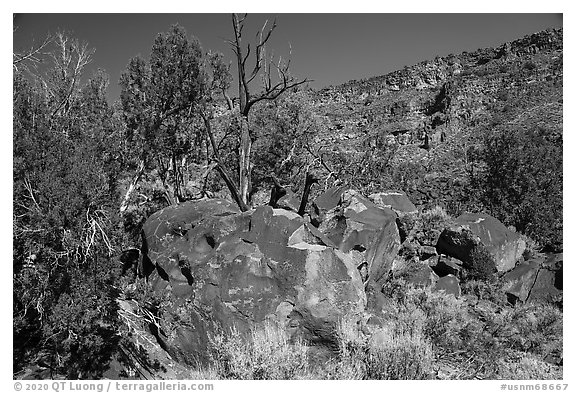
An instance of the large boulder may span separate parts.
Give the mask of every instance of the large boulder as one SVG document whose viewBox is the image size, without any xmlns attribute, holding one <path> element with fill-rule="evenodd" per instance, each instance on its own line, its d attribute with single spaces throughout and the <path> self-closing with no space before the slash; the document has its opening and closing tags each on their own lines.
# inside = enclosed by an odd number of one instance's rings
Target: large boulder
<svg viewBox="0 0 576 393">
<path fill-rule="evenodd" d="M 508 298 L 511 303 L 522 302 L 545 301 L 555 301 L 562 293 L 562 254 L 553 254 L 548 256 L 540 255 L 518 265 L 511 271 L 505 274 L 502 279 L 504 283 L 503 288 Z"/>
<path fill-rule="evenodd" d="M 528 299 L 529 302 L 538 301 L 550 301 L 555 302 L 562 299 L 563 285 L 563 256 L 562 252 L 557 254 L 550 254 L 543 261 L 529 296 Z"/>
<path fill-rule="evenodd" d="M 561 300 L 562 290 L 556 286 L 557 284 L 557 272 L 542 268 L 538 272 L 535 282 L 528 298 L 528 302 L 543 301 L 556 302 L 559 298 Z"/>
<path fill-rule="evenodd" d="M 436 281 L 432 287 L 434 291 L 442 291 L 446 294 L 452 295 L 458 299 L 461 295 L 461 290 L 458 278 L 451 274 L 441 277 Z"/>
<path fill-rule="evenodd" d="M 541 260 L 534 259 L 521 263 L 512 270 L 505 274 L 502 279 L 504 283 L 504 287 L 503 288 L 510 302 L 515 303 L 519 300 L 522 302 L 526 302 L 533 286 L 541 266 Z"/>
<path fill-rule="evenodd" d="M 314 202 L 315 210 L 322 219 L 319 223 L 318 228 L 340 251 L 353 257 L 359 267 L 365 264 L 367 272 L 367 279 L 373 283 L 382 283 L 386 278 L 392 267 L 392 263 L 400 248 L 400 238 L 396 222 L 397 214 L 390 209 L 377 207 L 373 202 L 353 190 L 330 189 Z M 323 209 L 318 209 L 319 205 Z"/>
<path fill-rule="evenodd" d="M 300 206 L 301 198 L 295 193 L 291 189 L 286 189 L 286 194 L 280 198 L 274 207 L 293 211 L 298 212 Z"/>
<path fill-rule="evenodd" d="M 490 215 L 477 213 L 464 213 L 456 219 L 454 224 L 445 229 L 441 234 L 436 247 L 439 254 L 445 254 L 463 261 L 466 268 L 483 269 L 488 272 L 493 268 L 499 272 L 506 272 L 512 269 L 521 258 L 526 246 L 525 241 L 516 233 L 507 228 L 499 221 Z M 490 260 L 478 261 L 479 256 L 488 256 Z M 478 262 L 494 266 L 478 266 Z"/>
<path fill-rule="evenodd" d="M 431 287 L 437 282 L 439 278 L 430 267 L 426 264 L 413 264 L 409 270 L 402 273 L 402 276 L 406 282 L 411 284 L 417 287 Z"/>
<path fill-rule="evenodd" d="M 340 203 L 340 199 L 343 194 L 349 188 L 345 185 L 341 185 L 330 188 L 325 191 L 320 195 L 313 201 L 310 213 L 311 221 L 317 227 L 321 222 L 325 220 L 327 212 L 337 207 Z"/>
<path fill-rule="evenodd" d="M 441 255 L 439 256 L 430 258 L 428 263 L 432 269 L 439 277 L 443 277 L 448 275 L 452 275 L 456 277 L 462 277 L 462 261 L 445 255 Z"/>
<path fill-rule="evenodd" d="M 143 268 L 154 291 L 169 299 L 163 306 L 164 323 L 157 333 L 157 337 L 173 356 L 189 362 L 204 362 L 208 360 L 209 336 L 219 331 L 228 331 L 234 327 L 244 333 L 266 320 L 273 320 L 293 337 L 301 337 L 312 345 L 330 349 L 336 348 L 335 327 L 338 321 L 346 315 L 361 315 L 366 305 L 364 287 L 357 267 L 350 256 L 335 247 L 328 238 L 294 212 L 263 206 L 242 214 L 234 205 L 223 200 L 206 200 L 185 203 L 163 209 L 150 217 L 144 225 Z"/>
<path fill-rule="evenodd" d="M 409 199 L 405 193 L 401 191 L 390 190 L 376 193 L 369 195 L 369 199 L 375 203 L 377 207 L 384 208 L 389 208 L 399 214 L 412 213 L 417 213 L 418 211 L 416 207 Z"/>
</svg>

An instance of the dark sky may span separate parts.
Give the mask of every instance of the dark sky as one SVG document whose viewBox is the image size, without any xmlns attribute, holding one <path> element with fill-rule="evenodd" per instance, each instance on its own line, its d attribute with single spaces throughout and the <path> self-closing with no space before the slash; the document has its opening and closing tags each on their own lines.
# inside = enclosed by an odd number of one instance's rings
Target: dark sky
<svg viewBox="0 0 576 393">
<path fill-rule="evenodd" d="M 343 83 L 349 80 L 381 75 L 426 59 L 500 44 L 550 27 L 562 27 L 562 16 L 558 14 L 279 14 L 275 15 L 253 14 L 248 16 L 244 38 L 251 38 L 266 19 L 277 17 L 278 26 L 270 42 L 270 49 L 285 56 L 290 44 L 292 48 L 291 68 L 294 75 L 314 80 L 312 86 L 316 88 Z M 109 96 L 113 101 L 119 97 L 118 79 L 130 58 L 139 54 L 147 57 L 156 34 L 167 30 L 171 24 L 178 23 L 201 41 L 203 48 L 223 52 L 230 61 L 232 53 L 224 39 L 233 37 L 230 14 L 19 14 L 13 21 L 18 28 L 14 34 L 14 50 L 25 49 L 34 39 L 39 40 L 49 32 L 65 30 L 97 50 L 91 68 L 103 68 L 110 76 Z"/>
</svg>

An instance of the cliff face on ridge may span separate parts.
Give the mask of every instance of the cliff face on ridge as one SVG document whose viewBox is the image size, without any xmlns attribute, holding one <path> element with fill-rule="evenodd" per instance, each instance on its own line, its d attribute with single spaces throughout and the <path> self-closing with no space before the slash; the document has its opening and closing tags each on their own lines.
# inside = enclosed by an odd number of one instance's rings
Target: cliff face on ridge
<svg viewBox="0 0 576 393">
<path fill-rule="evenodd" d="M 323 138 L 326 144 L 349 155 L 362 154 L 368 150 L 386 150 L 392 153 L 392 162 L 398 164 L 408 163 L 425 167 L 427 182 L 416 181 L 401 185 L 417 204 L 436 203 L 451 195 L 442 195 L 441 190 L 458 193 L 458 182 L 463 179 L 467 150 L 481 137 L 482 131 L 498 124 L 532 122 L 543 123 L 554 133 L 562 134 L 563 29 L 539 32 L 500 46 L 436 58 L 381 76 L 350 82 L 318 91 L 315 97 L 315 105 L 319 114 L 328 119 L 329 130 Z M 439 185 L 433 186 L 434 181 L 441 181 Z"/>
</svg>

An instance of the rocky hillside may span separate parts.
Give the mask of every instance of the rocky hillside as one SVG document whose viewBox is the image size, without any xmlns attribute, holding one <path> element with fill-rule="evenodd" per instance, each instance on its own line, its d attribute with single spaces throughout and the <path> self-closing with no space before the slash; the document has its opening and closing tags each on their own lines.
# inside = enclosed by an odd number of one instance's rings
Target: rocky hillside
<svg viewBox="0 0 576 393">
<path fill-rule="evenodd" d="M 385 75 L 362 80 L 355 80 L 317 92 L 315 103 L 320 114 L 329 120 L 330 132 L 325 135 L 325 143 L 350 155 L 359 155 L 370 149 L 393 152 L 392 162 L 398 164 L 410 163 L 423 168 L 423 177 L 400 185 L 419 206 L 439 204 L 452 208 L 446 201 L 459 198 L 460 184 L 466 182 L 466 152 L 482 135 L 482 131 L 496 124 L 542 122 L 553 132 L 562 133 L 563 31 L 559 29 L 542 31 L 495 48 L 480 49 L 474 52 L 435 58 Z"/>
<path fill-rule="evenodd" d="M 239 152 L 234 108 L 220 111 L 216 101 L 213 122 L 206 121 L 193 139 L 189 134 L 198 114 L 188 110 L 188 123 L 176 118 L 151 129 L 168 135 L 150 133 L 144 115 L 153 111 L 140 106 L 140 90 L 131 91 L 122 108 L 106 105 L 106 80 L 101 75 L 68 97 L 70 106 L 52 102 L 48 89 L 32 85 L 19 73 L 14 73 L 14 377 L 21 379 L 167 378 L 204 379 L 561 379 L 563 371 L 563 318 L 562 29 L 537 33 L 499 47 L 440 57 L 385 75 L 312 92 L 298 88 L 275 101 L 259 105 L 248 122 L 254 129 L 252 195 L 249 206 L 238 209 L 218 172 L 237 173 Z M 222 164 L 215 167 L 208 143 L 212 127 L 218 144 L 213 153 Z M 145 164 L 144 157 L 154 151 L 158 162 Z M 176 31 L 183 48 L 189 47 L 184 33 Z M 177 56 L 160 63 L 170 69 Z M 171 78 L 160 86 L 175 86 Z"/>
<path fill-rule="evenodd" d="M 214 199 L 187 202 L 160 210 L 149 218 L 143 228 L 141 252 L 126 260 L 139 273 L 142 286 L 126 292 L 121 304 L 132 312 L 122 314 L 134 335 L 134 346 L 143 345 L 138 337 L 154 335 L 158 345 L 144 346 L 148 363 L 171 361 L 154 371 L 140 358 L 116 362 L 107 376 L 117 378 L 127 373 L 125 366 L 143 376 L 166 377 L 167 370 L 180 373 L 188 365 L 196 368 L 182 377 L 249 379 L 475 379 L 537 378 L 532 373 L 537 367 L 539 379 L 555 379 L 561 374 L 563 361 L 561 327 L 563 255 L 533 254 L 524 239 L 487 214 L 464 214 L 454 220 L 440 209 L 420 213 L 403 193 L 387 191 L 366 197 L 344 186 L 329 189 L 313 202 L 311 210 L 302 217 L 288 207 L 262 206 L 244 213 L 226 200 Z"/>
<path fill-rule="evenodd" d="M 512 378 L 557 378 L 562 371 L 563 255 L 542 252 L 536 241 L 520 232 L 539 234 L 561 232 L 562 216 L 548 220 L 532 211 L 534 221 L 525 226 L 508 212 L 517 200 L 507 199 L 491 210 L 490 201 L 471 194 L 491 184 L 497 192 L 507 193 L 494 170 L 506 174 L 503 179 L 529 196 L 529 208 L 517 203 L 523 215 L 535 207 L 549 215 L 543 200 L 533 197 L 524 182 L 535 180 L 538 189 L 542 185 L 525 166 L 538 168 L 554 150 L 533 150 L 540 140 L 562 149 L 563 31 L 550 29 L 500 46 L 436 58 L 385 75 L 315 91 L 312 106 L 328 127 L 316 139 L 327 169 L 343 184 L 317 188 L 305 215 L 298 216 L 298 202 L 289 203 L 290 194 L 273 204 L 242 213 L 224 200 L 208 200 L 167 208 L 151 216 L 144 226 L 142 254 L 132 262 L 147 277 L 152 291 L 163 299 L 155 310 L 159 323 L 155 335 L 159 345 L 182 364 L 206 363 L 212 378 L 282 379 L 319 378 L 399 379 Z M 563 203 L 555 182 L 547 187 L 554 195 L 551 206 Z M 496 139 L 511 134 L 518 139 Z M 558 172 L 545 175 L 558 179 Z M 541 168 L 558 168 L 548 163 Z"/>
</svg>

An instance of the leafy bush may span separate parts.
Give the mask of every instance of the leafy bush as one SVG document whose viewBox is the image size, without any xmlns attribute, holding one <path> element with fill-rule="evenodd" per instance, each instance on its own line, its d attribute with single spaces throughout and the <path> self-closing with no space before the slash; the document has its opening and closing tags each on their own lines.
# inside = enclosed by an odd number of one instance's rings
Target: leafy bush
<svg viewBox="0 0 576 393">
<path fill-rule="evenodd" d="M 359 191 L 364 195 L 395 187 L 391 172 L 391 162 L 397 148 L 396 146 L 382 146 L 384 147 L 369 148 L 364 152 L 357 153 L 341 150 L 337 148 L 333 151 L 327 152 L 325 158 L 327 165 L 336 176 L 339 179 L 345 180 L 350 187 Z"/>
<path fill-rule="evenodd" d="M 484 151 L 482 159 L 486 166 L 485 171 L 477 174 L 475 191 L 481 196 L 482 202 L 493 215 L 507 225 L 513 225 L 518 231 L 526 234 L 543 246 L 553 250 L 562 250 L 563 209 L 562 190 L 563 185 L 562 162 L 563 141 L 561 130 L 552 121 L 547 126 L 530 124 L 517 128 L 507 125 L 486 136 L 484 143 Z"/>
<path fill-rule="evenodd" d="M 481 244 L 472 249 L 466 271 L 467 279 L 475 279 L 487 281 L 495 280 L 494 274 L 497 270 L 494 258 L 490 252 Z"/>
<path fill-rule="evenodd" d="M 402 161 L 396 165 L 391 166 L 390 170 L 392 180 L 397 188 L 406 191 L 416 187 L 424 178 L 426 173 L 426 169 L 424 165 L 417 161 Z"/>
<path fill-rule="evenodd" d="M 101 376 L 116 349 L 118 321 L 115 300 L 115 281 L 118 275 L 118 261 L 112 256 L 124 240 L 115 203 L 118 199 L 117 183 L 121 162 L 121 144 L 118 139 L 120 126 L 112 108 L 106 102 L 107 77 L 98 72 L 83 86 L 78 86 L 82 67 L 69 68 L 89 58 L 91 52 L 74 40 L 57 35 L 58 45 L 52 50 L 45 74 L 35 76 L 46 84 L 34 84 L 17 72 L 14 76 L 13 107 L 13 147 L 14 155 L 13 178 L 13 219 L 14 373 L 41 361 L 47 365 L 54 377 L 83 378 L 97 378 Z"/>
<path fill-rule="evenodd" d="M 450 219 L 450 217 L 441 206 L 436 206 L 432 208 L 424 211 L 416 217 L 415 223 L 413 231 L 420 244 L 435 246 L 441 233 Z"/>
<path fill-rule="evenodd" d="M 445 223 L 450 217 L 446 212 L 443 207 L 439 206 L 434 206 L 433 208 L 425 210 L 421 215 L 424 226 L 427 227 Z"/>
<path fill-rule="evenodd" d="M 318 165 L 312 154 L 315 150 L 315 140 L 324 125 L 321 117 L 317 115 L 310 103 L 312 97 L 304 90 L 288 92 L 277 100 L 254 107 L 252 124 L 254 129 L 254 155 L 253 186 L 260 189 L 266 187 L 266 183 L 271 184 L 271 175 L 275 175 L 281 184 L 290 184 L 293 190 L 302 189 L 306 173 L 309 169 L 316 170 Z"/>
<path fill-rule="evenodd" d="M 110 285 L 118 272 L 112 271 L 108 273 L 102 271 L 94 275 L 91 280 L 86 281 L 75 274 L 70 279 L 70 289 L 64 293 L 60 295 L 44 325 L 44 336 L 48 338 L 47 343 L 55 355 L 55 361 L 52 367 L 57 374 L 64 375 L 69 379 L 93 379 L 101 377 L 117 348 L 120 338 L 117 334 L 117 306 L 115 300 L 117 295 Z"/>
</svg>

